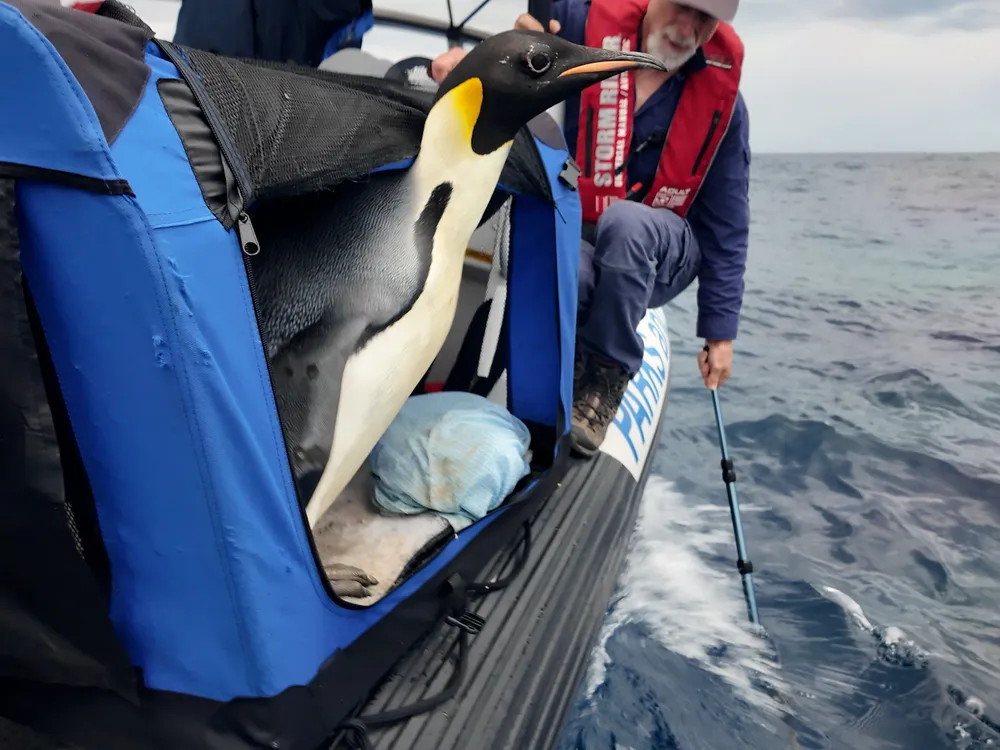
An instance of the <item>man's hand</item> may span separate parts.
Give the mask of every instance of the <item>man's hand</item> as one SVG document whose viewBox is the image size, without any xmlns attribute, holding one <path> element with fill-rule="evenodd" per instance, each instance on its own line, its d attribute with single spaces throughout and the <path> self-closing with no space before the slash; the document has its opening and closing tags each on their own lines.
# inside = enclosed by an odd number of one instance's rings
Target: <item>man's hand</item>
<svg viewBox="0 0 1000 750">
<path fill-rule="evenodd" d="M 440 84 L 466 54 L 467 50 L 461 47 L 453 47 L 433 60 L 430 69 L 431 76 L 436 83 Z M 539 21 L 529 14 L 523 13 L 515 20 L 514 29 L 544 31 Z M 553 19 L 549 25 L 551 34 L 557 34 L 561 28 L 560 22 Z"/>
<path fill-rule="evenodd" d="M 698 356 L 699 368 L 707 389 L 714 390 L 723 385 L 731 374 L 733 349 L 731 341 L 706 341 L 705 346 Z"/>
<path fill-rule="evenodd" d="M 543 31 L 541 23 L 528 13 L 523 13 L 515 20 L 514 28 L 524 30 Z M 561 27 L 560 23 L 556 20 L 552 19 L 549 24 L 549 32 L 557 35 Z"/>
<path fill-rule="evenodd" d="M 431 76 L 436 83 L 441 84 L 445 78 L 466 55 L 468 51 L 461 47 L 453 47 L 433 60 L 430 69 Z"/>
</svg>

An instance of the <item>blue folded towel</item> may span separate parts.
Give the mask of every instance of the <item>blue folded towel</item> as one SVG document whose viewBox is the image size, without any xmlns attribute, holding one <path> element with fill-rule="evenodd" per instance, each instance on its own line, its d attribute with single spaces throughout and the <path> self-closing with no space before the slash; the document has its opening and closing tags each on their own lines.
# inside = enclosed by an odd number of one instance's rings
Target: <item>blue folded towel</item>
<svg viewBox="0 0 1000 750">
<path fill-rule="evenodd" d="M 458 531 L 484 516 L 498 506 L 530 469 L 526 457 L 531 437 L 526 426 L 504 408 L 481 396 L 463 392 L 439 392 L 410 397 L 371 453 L 370 464 L 375 485 L 374 502 L 384 514 L 438 513 Z"/>
</svg>

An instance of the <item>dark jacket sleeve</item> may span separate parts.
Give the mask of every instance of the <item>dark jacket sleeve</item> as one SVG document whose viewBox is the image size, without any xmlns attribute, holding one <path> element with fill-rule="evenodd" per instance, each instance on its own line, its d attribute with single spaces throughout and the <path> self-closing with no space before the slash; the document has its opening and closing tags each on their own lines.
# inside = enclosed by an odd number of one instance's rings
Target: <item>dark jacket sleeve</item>
<svg viewBox="0 0 1000 750">
<path fill-rule="evenodd" d="M 255 57 L 253 8 L 250 0 L 183 0 L 179 9 L 176 27 L 172 41 L 181 45 L 226 56 L 239 57 Z"/>
<path fill-rule="evenodd" d="M 702 259 L 699 273 L 697 337 L 713 340 L 731 340 L 736 339 L 743 297 L 750 222 L 749 195 L 749 181 L 751 154 L 749 143 L 749 115 L 741 93 L 737 99 L 731 123 L 714 161 L 707 174 L 699 195 L 688 214 L 688 220 L 699 243 Z"/>
<path fill-rule="evenodd" d="M 292 62 L 313 67 L 320 65 L 326 44 L 334 32 L 361 17 L 373 8 L 371 0 L 182 0 L 174 41 L 180 44 L 229 56 L 250 57 L 278 62 Z"/>
</svg>

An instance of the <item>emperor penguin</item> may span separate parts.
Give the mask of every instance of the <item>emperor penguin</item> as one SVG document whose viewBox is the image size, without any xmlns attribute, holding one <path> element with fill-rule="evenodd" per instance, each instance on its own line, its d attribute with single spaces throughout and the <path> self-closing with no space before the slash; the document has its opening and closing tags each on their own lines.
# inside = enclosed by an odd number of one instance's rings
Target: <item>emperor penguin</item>
<svg viewBox="0 0 1000 750">
<path fill-rule="evenodd" d="M 348 484 L 436 358 L 453 323 L 468 243 L 495 191 L 516 133 L 531 119 L 590 85 L 638 66 L 665 70 L 664 64 L 647 54 L 587 48 L 538 31 L 512 30 L 492 36 L 471 50 L 440 85 L 425 121 L 418 153 L 409 169 L 377 172 L 364 179 L 303 198 L 280 200 L 261 207 L 252 218 L 260 253 L 253 259 L 262 337 L 267 345 L 275 397 L 311 529 Z"/>
</svg>

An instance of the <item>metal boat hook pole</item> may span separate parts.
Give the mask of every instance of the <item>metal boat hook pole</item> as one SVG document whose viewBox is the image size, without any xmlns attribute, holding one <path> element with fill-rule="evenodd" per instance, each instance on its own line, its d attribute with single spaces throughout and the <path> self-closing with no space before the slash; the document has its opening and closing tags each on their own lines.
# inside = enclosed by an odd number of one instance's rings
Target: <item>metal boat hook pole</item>
<svg viewBox="0 0 1000 750">
<path fill-rule="evenodd" d="M 738 555 L 737 566 L 740 573 L 750 620 L 756 626 L 760 625 L 752 578 L 753 566 L 748 557 L 742 527 L 736 485 L 736 477 L 733 462 L 729 457 L 721 408 L 717 389 L 711 390 L 722 456 L 721 464 L 723 479 L 726 485 L 731 516 Z"/>
</svg>

